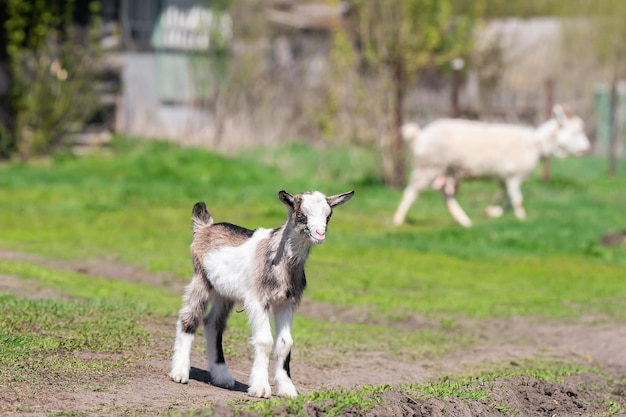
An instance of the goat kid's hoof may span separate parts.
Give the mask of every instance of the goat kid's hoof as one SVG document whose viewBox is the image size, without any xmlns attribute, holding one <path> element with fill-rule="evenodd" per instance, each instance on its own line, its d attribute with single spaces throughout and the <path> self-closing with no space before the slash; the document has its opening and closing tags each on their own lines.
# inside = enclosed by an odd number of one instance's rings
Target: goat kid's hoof
<svg viewBox="0 0 626 417">
<path fill-rule="evenodd" d="M 185 370 L 177 369 L 173 369 L 170 373 L 169 375 L 172 381 L 179 383 L 186 384 L 189 382 L 189 372 Z"/>
<path fill-rule="evenodd" d="M 248 389 L 247 393 L 251 396 L 259 398 L 270 398 L 271 394 L 271 388 L 268 382 L 267 384 L 261 384 L 251 385 Z"/>
<path fill-rule="evenodd" d="M 229 372 L 225 364 L 219 364 L 212 366 L 209 370 L 212 385 L 230 389 L 234 388 L 235 384 L 235 380 Z"/>
<path fill-rule="evenodd" d="M 294 398 L 298 396 L 297 390 L 293 384 L 290 385 L 292 386 L 284 387 L 280 387 L 277 392 L 277 396 L 285 398 Z"/>
</svg>

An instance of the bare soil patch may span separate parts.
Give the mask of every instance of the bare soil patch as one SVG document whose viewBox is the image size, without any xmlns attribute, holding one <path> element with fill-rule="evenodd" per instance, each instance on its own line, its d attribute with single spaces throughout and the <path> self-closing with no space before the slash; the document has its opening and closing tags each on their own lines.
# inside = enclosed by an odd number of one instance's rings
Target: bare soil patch
<svg viewBox="0 0 626 417">
<path fill-rule="evenodd" d="M 526 376 L 514 378 L 501 378 L 484 387 L 490 394 L 489 398 L 480 400 L 446 399 L 431 398 L 426 400 L 420 400 L 408 394 L 394 390 L 384 393 L 382 404 L 367 413 L 355 414 L 371 417 L 396 416 L 413 416 L 417 417 L 436 416 L 497 416 L 514 415 L 516 411 L 521 416 L 572 416 L 595 415 L 607 411 L 607 398 L 605 394 L 607 388 L 599 377 L 594 374 L 583 373 L 570 376 L 559 383 L 549 382 Z"/>
<path fill-rule="evenodd" d="M 367 385 L 389 385 L 393 388 L 382 393 L 376 407 L 370 411 L 346 410 L 344 416 L 497 416 L 512 415 L 516 409 L 521 416 L 553 416 L 606 415 L 610 400 L 621 406 L 620 416 L 626 414 L 626 324 L 609 322 L 598 318 L 574 321 L 542 321 L 526 318 L 514 318 L 507 320 L 466 320 L 459 324 L 463 329 L 477 335 L 482 341 L 468 348 L 438 357 L 421 358 L 415 361 L 400 360 L 393 353 L 381 351 L 363 351 L 348 355 L 338 354 L 330 349 L 305 356 L 294 347 L 292 377 L 301 394 L 336 388 L 350 389 Z M 109 372 L 70 378 L 42 369 L 31 379 L 0 386 L 0 415 L 13 416 L 50 414 L 123 416 L 128 415 L 153 415 L 207 409 L 216 417 L 236 415 L 232 402 L 248 401 L 246 382 L 252 359 L 249 351 L 229 360 L 229 367 L 237 382 L 236 390 L 225 390 L 211 385 L 201 348 L 204 342 L 198 337 L 192 352 L 192 370 L 189 384 L 173 383 L 168 377 L 175 322 L 174 317 L 144 324 L 151 334 L 149 343 L 123 365 Z M 621 383 L 610 387 L 594 373 L 575 374 L 559 382 L 548 382 L 529 377 L 502 378 L 480 387 L 491 395 L 484 400 L 422 399 L 398 389 L 400 384 L 425 382 L 437 377 L 480 369 L 489 363 L 516 363 L 526 358 L 558 359 L 599 366 Z M 83 271 L 96 275 L 163 285 L 170 279 L 137 268 L 104 262 L 55 262 L 54 267 Z M 374 320 L 366 309 L 340 309 L 327 305 L 305 301 L 299 314 L 326 320 L 356 323 Z M 54 292 L 45 289 L 35 290 L 24 280 L 0 275 L 0 290 L 37 298 L 58 297 Z M 405 329 L 428 327 L 429 323 L 417 315 L 400 323 L 385 323 L 376 317 L 377 324 L 401 327 Z M 308 416 L 322 416 L 332 404 L 307 404 L 303 412 Z M 15 257 L 52 266 L 48 261 L 30 255 L 3 251 L 0 257 Z M 83 359 L 89 353 L 73 352 Z M 173 285 L 179 293 L 183 284 Z M 109 360 L 118 361 L 112 354 Z"/>
</svg>

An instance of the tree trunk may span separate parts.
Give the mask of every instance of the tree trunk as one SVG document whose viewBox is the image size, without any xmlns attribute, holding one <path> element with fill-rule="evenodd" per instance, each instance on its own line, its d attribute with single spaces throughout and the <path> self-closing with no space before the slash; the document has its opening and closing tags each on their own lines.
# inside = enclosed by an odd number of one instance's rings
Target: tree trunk
<svg viewBox="0 0 626 417">
<path fill-rule="evenodd" d="M 617 172 L 617 168 L 618 146 L 617 148 L 619 130 L 617 124 L 617 107 L 618 103 L 617 96 L 617 77 L 614 77 L 611 88 L 610 105 L 610 119 L 609 124 L 610 128 L 608 156 L 609 160 L 608 171 L 609 176 L 615 176 Z"/>
<path fill-rule="evenodd" d="M 3 27 L 8 18 L 8 2 L 0 1 L 0 26 L 3 30 L 0 30 L 0 159 L 7 158 L 13 151 L 15 147 L 14 132 L 13 133 L 15 113 L 11 97 L 10 87 L 12 84 L 9 57 L 7 50 L 7 45 L 8 41 L 6 32 Z"/>
<path fill-rule="evenodd" d="M 550 78 L 545 82 L 545 119 L 547 120 L 552 117 L 552 109 L 554 105 L 554 80 Z M 543 182 L 548 184 L 551 180 L 551 158 L 548 156 L 542 156 L 541 158 L 543 170 Z"/>
<path fill-rule="evenodd" d="M 405 182 L 405 149 L 403 140 L 401 136 L 401 126 L 403 122 L 403 117 L 402 112 L 404 96 L 404 73 L 402 63 L 395 63 L 392 69 L 392 95 L 390 104 L 388 126 L 388 139 L 386 149 L 384 149 L 383 162 L 384 177 L 385 184 L 398 188 L 403 187 Z"/>
<path fill-rule="evenodd" d="M 458 63 L 456 67 L 453 63 L 452 79 L 451 86 L 451 118 L 457 118 L 461 117 L 461 112 L 460 108 L 459 99 L 461 87 L 463 83 L 462 74 L 462 70 L 463 64 Z M 464 62 L 458 58 L 457 58 L 458 62 Z"/>
</svg>

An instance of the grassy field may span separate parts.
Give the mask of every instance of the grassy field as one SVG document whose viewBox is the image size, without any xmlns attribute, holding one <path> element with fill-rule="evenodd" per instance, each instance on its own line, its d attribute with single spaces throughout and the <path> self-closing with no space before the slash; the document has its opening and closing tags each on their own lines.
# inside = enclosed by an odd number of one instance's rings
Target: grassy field
<svg viewBox="0 0 626 417">
<path fill-rule="evenodd" d="M 464 184 L 459 201 L 476 224 L 472 229 L 459 228 L 449 215 L 438 192 L 426 191 L 410 210 L 407 226 L 393 227 L 390 220 L 402 193 L 379 184 L 375 152 L 360 148 L 315 149 L 298 143 L 276 149 L 249 151 L 228 158 L 197 149 L 182 149 L 167 143 L 117 139 L 113 145 L 114 157 L 106 154 L 77 158 L 64 154 L 26 164 L 17 162 L 0 165 L 0 250 L 31 255 L 55 262 L 98 261 L 134 265 L 167 277 L 176 284 L 189 280 L 190 211 L 196 201 L 204 200 L 216 221 L 230 221 L 250 228 L 279 226 L 286 216 L 276 194 L 281 188 L 294 193 L 315 188 L 327 194 L 357 190 L 351 202 L 337 209 L 330 226 L 327 242 L 314 250 L 307 267 L 307 299 L 341 308 L 363 309 L 369 317 L 383 317 L 386 323 L 400 322 L 416 315 L 438 325 L 416 331 L 392 329 L 383 325 L 333 322 L 297 316 L 293 337 L 305 352 L 325 345 L 343 353 L 359 349 L 386 349 L 406 359 L 452 351 L 475 342 L 471 334 L 452 330 L 460 319 L 504 319 L 517 316 L 569 320 L 584 317 L 600 317 L 619 322 L 626 319 L 626 249 L 601 247 L 599 240 L 604 233 L 626 229 L 626 176 L 606 177 L 605 161 L 593 157 L 553 161 L 553 181 L 546 184 L 534 176 L 523 187 L 529 219 L 519 223 L 510 212 L 498 220 L 484 218 L 481 213 L 499 191 L 493 182 Z M 68 375 L 86 370 L 101 372 L 133 360 L 133 348 L 147 341 L 146 320 L 172 319 L 180 305 L 180 295 L 164 287 L 112 277 L 94 276 L 17 256 L 0 258 L 0 276 L 18 277 L 36 288 L 48 288 L 59 296 L 44 300 L 35 300 L 8 292 L 0 293 L 0 383 L 28 379 L 41 365 Z M 118 362 L 67 360 L 57 353 L 71 350 L 121 352 Z M 246 323 L 241 315 L 234 315 L 230 328 L 239 342 L 227 348 L 227 355 L 245 349 Z M 356 392 L 357 403 L 364 397 Z"/>
</svg>

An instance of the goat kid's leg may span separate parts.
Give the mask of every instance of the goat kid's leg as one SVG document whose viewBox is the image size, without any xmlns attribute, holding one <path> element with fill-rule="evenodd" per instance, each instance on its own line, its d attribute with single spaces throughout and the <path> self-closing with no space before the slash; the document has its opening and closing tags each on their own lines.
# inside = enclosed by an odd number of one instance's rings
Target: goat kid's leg
<svg viewBox="0 0 626 417">
<path fill-rule="evenodd" d="M 248 393 L 251 396 L 262 398 L 269 398 L 271 395 L 271 388 L 269 382 L 268 367 L 269 369 L 269 359 L 273 345 L 273 340 L 269 315 L 269 307 L 264 307 L 255 303 L 251 303 L 245 306 L 248 313 L 249 320 L 252 331 L 251 343 L 254 348 L 254 359 L 250 374 Z"/>
<path fill-rule="evenodd" d="M 183 306 L 180 311 L 176 329 L 176 335 L 172 360 L 171 370 L 169 376 L 173 381 L 181 383 L 188 383 L 189 379 L 191 349 L 195 334 L 208 303 L 209 295 L 208 284 L 201 274 L 195 274 L 187 288 L 183 300 Z"/>
<path fill-rule="evenodd" d="M 275 310 L 274 314 L 275 318 L 276 338 L 275 336 L 275 356 L 276 360 L 275 377 L 275 381 L 277 388 L 277 395 L 281 397 L 287 397 L 292 398 L 298 395 L 297 391 L 291 379 L 290 370 L 290 365 L 291 351 L 293 344 L 293 340 L 291 334 L 291 327 L 294 309 L 292 305 Z"/>
<path fill-rule="evenodd" d="M 211 381 L 213 385 L 231 389 L 235 386 L 235 381 L 228 370 L 223 353 L 222 338 L 224 330 L 225 332 L 228 317 L 232 310 L 233 306 L 233 302 L 225 299 L 222 297 L 215 295 L 212 301 L 211 309 L 204 319 L 204 334 L 206 345 L 206 352 L 208 363 L 208 370 L 211 376 Z"/>
</svg>

